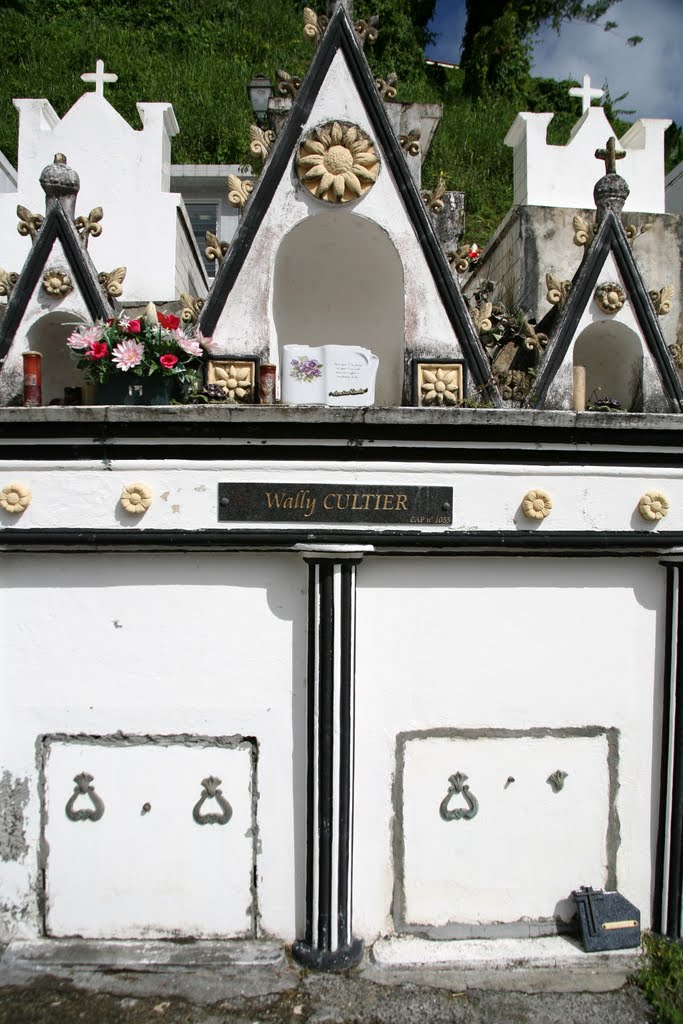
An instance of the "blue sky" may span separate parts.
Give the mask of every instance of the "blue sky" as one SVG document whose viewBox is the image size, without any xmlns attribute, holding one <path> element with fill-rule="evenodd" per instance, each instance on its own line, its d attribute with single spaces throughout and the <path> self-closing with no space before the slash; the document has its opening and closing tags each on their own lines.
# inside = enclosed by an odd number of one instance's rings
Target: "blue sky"
<svg viewBox="0 0 683 1024">
<path fill-rule="evenodd" d="M 683 125 L 683 0 L 622 0 L 612 7 L 602 21 L 617 21 L 619 28 L 608 34 L 599 26 L 577 22 L 564 24 L 559 35 L 549 29 L 542 30 L 535 41 L 533 73 L 542 76 L 581 80 L 586 72 L 591 76 L 592 84 L 602 88 L 607 81 L 612 98 L 628 91 L 628 96 L 617 106 L 636 111 L 626 119 L 641 117 L 671 118 Z M 458 63 L 465 20 L 465 0 L 437 0 L 436 12 L 431 27 L 438 37 L 434 45 L 428 48 L 426 56 Z M 645 40 L 633 49 L 626 44 L 626 37 L 640 34 Z M 577 98 L 577 117 L 582 109 Z"/>
</svg>

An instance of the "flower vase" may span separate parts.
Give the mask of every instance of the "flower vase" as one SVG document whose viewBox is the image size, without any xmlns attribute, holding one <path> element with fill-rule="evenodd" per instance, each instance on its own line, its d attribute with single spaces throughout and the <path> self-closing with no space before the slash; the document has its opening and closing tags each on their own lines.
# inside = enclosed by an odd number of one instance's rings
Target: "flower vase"
<svg viewBox="0 0 683 1024">
<path fill-rule="evenodd" d="M 157 374 L 147 377 L 128 376 L 120 373 L 112 374 L 105 382 L 99 384 L 97 390 L 97 405 L 142 405 L 146 406 L 161 405 L 168 405 L 175 392 L 176 380 L 174 376 Z"/>
</svg>

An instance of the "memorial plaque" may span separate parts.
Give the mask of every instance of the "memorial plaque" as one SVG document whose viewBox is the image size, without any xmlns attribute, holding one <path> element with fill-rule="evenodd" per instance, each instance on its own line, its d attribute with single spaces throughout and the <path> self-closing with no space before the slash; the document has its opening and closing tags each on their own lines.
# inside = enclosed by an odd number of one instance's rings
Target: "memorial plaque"
<svg viewBox="0 0 683 1024">
<path fill-rule="evenodd" d="M 452 524 L 452 487 L 390 486 L 368 486 L 332 484 L 219 483 L 218 488 L 218 521 L 226 522 L 309 523 L 407 525 L 435 525 L 448 526 Z"/>
</svg>

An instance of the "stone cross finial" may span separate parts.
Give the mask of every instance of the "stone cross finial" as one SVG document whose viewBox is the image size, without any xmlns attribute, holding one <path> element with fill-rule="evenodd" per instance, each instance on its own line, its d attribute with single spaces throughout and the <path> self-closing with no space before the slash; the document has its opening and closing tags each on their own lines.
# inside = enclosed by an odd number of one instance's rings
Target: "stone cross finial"
<svg viewBox="0 0 683 1024">
<path fill-rule="evenodd" d="M 606 174 L 616 174 L 616 160 L 625 158 L 626 152 L 616 149 L 616 138 L 612 135 L 608 141 L 605 149 L 599 149 L 595 151 L 595 157 L 605 162 Z"/>
<path fill-rule="evenodd" d="M 585 113 L 590 108 L 592 98 L 598 99 L 604 96 L 604 90 L 595 88 L 591 88 L 590 81 L 590 76 L 587 74 L 583 76 L 583 83 L 582 87 L 571 87 L 568 94 L 573 97 L 578 97 L 582 99 L 582 113 Z"/>
<path fill-rule="evenodd" d="M 100 58 L 96 62 L 96 71 L 93 73 L 85 73 L 80 76 L 83 81 L 88 83 L 95 82 L 95 94 L 104 97 L 104 83 L 113 83 L 118 80 L 118 76 L 113 73 L 104 73 L 104 63 Z"/>
</svg>

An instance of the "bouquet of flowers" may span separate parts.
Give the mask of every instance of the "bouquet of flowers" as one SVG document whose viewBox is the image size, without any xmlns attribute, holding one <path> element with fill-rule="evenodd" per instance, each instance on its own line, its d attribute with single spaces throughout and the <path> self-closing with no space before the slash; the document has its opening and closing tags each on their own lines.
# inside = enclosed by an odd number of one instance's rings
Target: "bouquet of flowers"
<svg viewBox="0 0 683 1024">
<path fill-rule="evenodd" d="M 151 302 L 140 319 L 132 319 L 125 315 L 90 325 L 78 326 L 67 339 L 71 354 L 89 382 L 101 384 L 111 376 L 125 373 L 143 378 L 158 373 L 165 377 L 174 377 L 185 387 L 198 388 L 204 350 L 211 351 L 212 339 L 204 337 L 195 325 L 182 325 L 179 317 L 159 311 Z"/>
</svg>

